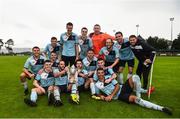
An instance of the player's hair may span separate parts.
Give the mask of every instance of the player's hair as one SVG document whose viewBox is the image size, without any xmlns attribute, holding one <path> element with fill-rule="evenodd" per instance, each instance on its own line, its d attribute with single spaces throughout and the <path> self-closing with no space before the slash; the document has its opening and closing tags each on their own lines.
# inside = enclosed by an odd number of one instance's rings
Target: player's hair
<svg viewBox="0 0 180 119">
<path fill-rule="evenodd" d="M 56 52 L 55 51 L 51 51 L 51 55 L 52 53 L 56 54 Z"/>
<path fill-rule="evenodd" d="M 98 58 L 97 62 L 98 61 L 106 61 L 102 58 Z"/>
<path fill-rule="evenodd" d="M 90 48 L 90 50 L 89 48 L 87 52 L 91 51 L 94 52 L 94 50 Z"/>
<path fill-rule="evenodd" d="M 88 31 L 89 30 L 85 27 L 82 27 L 81 32 L 83 29 Z"/>
<path fill-rule="evenodd" d="M 75 66 L 77 63 L 77 62 L 81 62 L 82 64 L 82 60 L 81 59 L 77 59 L 75 62 Z"/>
<path fill-rule="evenodd" d="M 51 40 L 57 40 L 57 38 L 55 37 L 51 37 Z"/>
<path fill-rule="evenodd" d="M 46 63 L 50 63 L 52 61 L 48 60 L 46 60 L 45 59 L 44 64 Z"/>
<path fill-rule="evenodd" d="M 120 34 L 123 36 L 123 33 L 119 31 L 115 33 L 115 35 Z"/>
<path fill-rule="evenodd" d="M 97 68 L 97 72 L 101 70 L 105 71 L 104 70 L 103 68 L 102 68 Z"/>
<path fill-rule="evenodd" d="M 132 38 L 136 38 L 137 39 L 136 35 L 131 35 L 130 34 L 129 39 Z"/>
<path fill-rule="evenodd" d="M 73 23 L 69 22 L 65 25 L 68 26 L 73 26 Z"/>
<path fill-rule="evenodd" d="M 101 27 L 99 24 L 95 24 L 94 27 L 96 26 Z"/>
<path fill-rule="evenodd" d="M 112 38 L 108 38 L 107 40 L 106 38 L 106 41 L 110 39 L 113 44 L 115 43 L 113 42 Z"/>
<path fill-rule="evenodd" d="M 34 46 L 32 49 L 32 50 L 36 49 L 40 49 L 39 50 L 41 49 L 37 46 Z"/>
</svg>

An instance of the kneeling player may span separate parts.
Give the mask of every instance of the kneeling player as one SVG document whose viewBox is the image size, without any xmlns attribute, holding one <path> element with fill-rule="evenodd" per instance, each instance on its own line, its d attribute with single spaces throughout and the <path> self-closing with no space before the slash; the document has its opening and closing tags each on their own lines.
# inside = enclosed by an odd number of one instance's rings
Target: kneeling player
<svg viewBox="0 0 180 119">
<path fill-rule="evenodd" d="M 55 103 L 54 101 L 54 106 L 61 106 L 62 104 L 62 102 L 60 96 L 61 93 L 67 93 L 68 91 L 67 92 L 68 80 L 68 69 L 65 65 L 65 62 L 64 61 L 60 61 L 59 64 L 58 69 L 54 69 L 53 73 L 54 71 L 55 80 L 54 93 Z"/>
<path fill-rule="evenodd" d="M 46 60 L 44 63 L 43 69 L 40 70 L 36 76 L 34 81 L 33 84 L 36 87 L 31 90 L 31 92 L 30 99 L 25 98 L 24 101 L 27 105 L 32 106 L 37 106 L 37 102 L 36 104 L 37 99 L 37 95 L 48 94 L 48 103 L 49 105 L 53 103 L 53 91 L 54 77 L 52 71 L 51 65 L 51 61 L 50 60 Z"/>
<path fill-rule="evenodd" d="M 24 87 L 24 94 L 27 95 L 29 93 L 28 88 L 28 87 L 27 83 L 26 78 L 30 79 L 32 78 L 34 79 L 36 74 L 37 74 L 39 70 L 43 67 L 43 62 L 44 64 L 45 57 L 41 56 L 40 53 L 40 48 L 36 46 L 32 48 L 33 55 L 28 58 L 25 63 L 24 66 L 23 72 L 20 75 L 20 80 Z"/>
<path fill-rule="evenodd" d="M 142 99 L 139 94 L 141 91 L 140 78 L 136 75 L 134 75 L 127 80 L 124 85 L 120 86 L 119 86 L 118 82 L 114 79 L 110 82 L 107 84 L 108 83 L 104 83 L 106 78 L 109 78 L 105 76 L 105 73 L 103 69 L 102 68 L 98 68 L 97 71 L 98 78 L 98 82 L 95 84 L 97 88 L 96 89 L 96 93 L 99 94 L 100 98 L 105 101 L 111 101 L 113 99 L 117 99 L 121 100 L 125 102 L 138 104 L 139 105 L 143 107 L 150 108 L 152 109 L 161 111 L 166 113 L 170 115 L 172 115 L 172 111 L 169 109 L 165 107 L 161 106 L 158 105 Z M 134 88 L 136 91 L 136 96 L 132 94 Z M 100 91 L 104 93 L 106 95 L 102 95 L 99 93 Z"/>
<path fill-rule="evenodd" d="M 88 87 L 85 86 L 85 84 L 88 80 L 88 74 L 87 70 L 83 69 L 83 65 L 82 60 L 76 60 L 76 69 L 78 73 L 78 91 L 80 91 L 80 92 L 87 89 Z"/>
</svg>

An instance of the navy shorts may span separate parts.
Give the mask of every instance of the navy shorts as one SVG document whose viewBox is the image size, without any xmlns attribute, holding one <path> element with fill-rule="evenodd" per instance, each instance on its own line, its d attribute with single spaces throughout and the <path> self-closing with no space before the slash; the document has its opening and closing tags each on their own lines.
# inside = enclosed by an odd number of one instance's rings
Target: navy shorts
<svg viewBox="0 0 180 119">
<path fill-rule="evenodd" d="M 113 71 L 117 73 L 119 70 L 119 63 L 118 63 L 113 67 Z M 113 64 L 115 62 L 105 62 L 105 66 L 107 67 Z"/>
<path fill-rule="evenodd" d="M 59 89 L 60 93 L 67 93 L 68 92 L 67 89 L 67 85 L 57 85 L 57 86 Z"/>
<path fill-rule="evenodd" d="M 49 86 L 45 87 L 42 88 L 44 89 L 46 94 L 47 94 Z"/>
<path fill-rule="evenodd" d="M 125 67 L 126 61 L 128 63 L 128 67 L 134 67 L 135 61 L 136 60 L 133 59 L 129 60 L 119 60 L 119 67 Z"/>
<path fill-rule="evenodd" d="M 127 81 L 126 79 L 125 85 L 124 83 L 121 89 L 120 95 L 119 95 L 118 99 L 123 101 L 129 103 L 129 98 L 131 94 L 133 91 L 133 90 L 130 85 L 129 82 L 129 78 Z"/>
</svg>

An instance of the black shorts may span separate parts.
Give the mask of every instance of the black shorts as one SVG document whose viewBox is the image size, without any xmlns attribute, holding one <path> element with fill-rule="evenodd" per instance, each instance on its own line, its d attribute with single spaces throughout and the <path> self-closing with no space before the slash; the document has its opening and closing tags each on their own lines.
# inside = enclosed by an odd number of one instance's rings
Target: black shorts
<svg viewBox="0 0 180 119">
<path fill-rule="evenodd" d="M 75 64 L 75 62 L 76 56 L 66 56 L 62 55 L 62 59 L 65 63 L 66 66 L 68 66 L 70 62 L 70 66 L 73 66 L 71 65 Z"/>
<path fill-rule="evenodd" d="M 67 89 L 67 85 L 57 85 L 57 86 L 59 89 L 60 93 L 67 93 L 68 92 Z"/>
<path fill-rule="evenodd" d="M 128 67 L 134 67 L 135 61 L 136 60 L 133 59 L 129 60 L 119 60 L 119 67 L 125 67 L 126 61 L 128 63 Z"/>
<path fill-rule="evenodd" d="M 45 87 L 42 88 L 44 89 L 46 94 L 48 93 L 48 90 L 49 86 Z"/>
<path fill-rule="evenodd" d="M 129 98 L 131 94 L 133 91 L 133 90 L 130 85 L 129 82 L 129 78 L 127 81 L 126 79 L 125 85 L 124 83 L 121 89 L 120 95 L 119 95 L 118 99 L 123 101 L 129 103 Z"/>
<path fill-rule="evenodd" d="M 117 73 L 119 70 L 119 64 L 118 63 L 113 67 L 113 71 Z M 105 62 L 105 65 L 106 67 L 111 65 L 115 62 Z"/>
</svg>

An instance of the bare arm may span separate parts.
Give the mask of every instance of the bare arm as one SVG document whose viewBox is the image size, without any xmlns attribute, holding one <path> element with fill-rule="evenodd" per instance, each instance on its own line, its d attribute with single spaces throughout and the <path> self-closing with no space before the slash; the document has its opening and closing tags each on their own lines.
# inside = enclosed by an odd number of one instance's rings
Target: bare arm
<svg viewBox="0 0 180 119">
<path fill-rule="evenodd" d="M 120 86 L 117 84 L 116 84 L 114 89 L 112 93 L 109 95 L 105 97 L 105 101 L 111 101 L 114 96 L 115 95 L 116 95 L 119 90 Z"/>
<path fill-rule="evenodd" d="M 28 69 L 24 68 L 23 71 L 25 74 L 32 78 L 34 78 L 35 75 L 29 72 Z"/>
<path fill-rule="evenodd" d="M 119 58 L 116 58 L 116 60 L 114 62 L 110 67 L 112 68 L 119 62 Z"/>
</svg>

